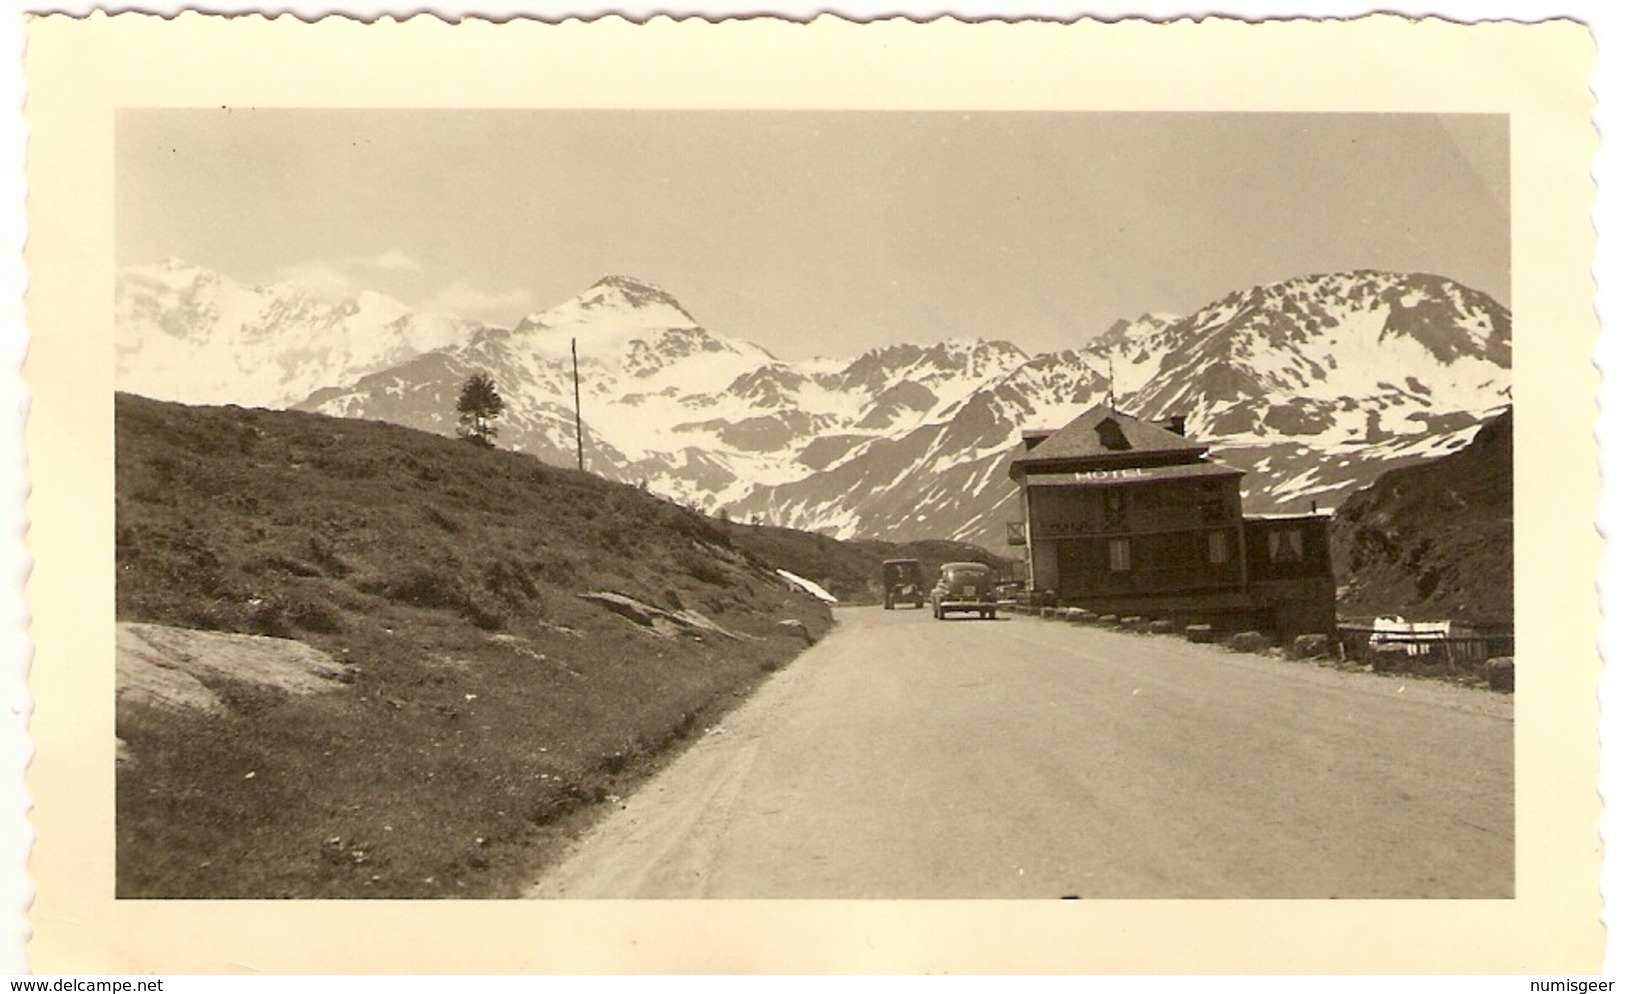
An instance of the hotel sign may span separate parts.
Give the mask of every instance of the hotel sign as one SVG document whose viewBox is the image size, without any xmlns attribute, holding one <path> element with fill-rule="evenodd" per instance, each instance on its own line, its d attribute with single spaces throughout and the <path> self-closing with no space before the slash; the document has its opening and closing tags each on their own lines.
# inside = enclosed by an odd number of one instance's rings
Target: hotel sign
<svg viewBox="0 0 1625 994">
<path fill-rule="evenodd" d="M 1157 475 L 1144 468 L 1127 468 L 1114 470 L 1101 470 L 1064 474 L 1063 479 L 1068 477 L 1075 483 L 1122 481 L 1151 478 Z"/>
<path fill-rule="evenodd" d="M 1241 477 L 1243 472 L 1214 463 L 1199 461 L 1164 465 L 1100 469 L 1086 471 L 1030 472 L 1025 477 L 1026 484 L 1036 486 L 1099 486 L 1117 483 L 1128 484 L 1150 481 L 1218 477 Z"/>
</svg>

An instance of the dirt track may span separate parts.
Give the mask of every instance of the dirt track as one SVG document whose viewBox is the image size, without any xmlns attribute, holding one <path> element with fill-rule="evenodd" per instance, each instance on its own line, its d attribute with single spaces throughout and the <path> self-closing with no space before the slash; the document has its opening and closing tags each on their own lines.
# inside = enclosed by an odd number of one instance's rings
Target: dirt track
<svg viewBox="0 0 1625 994">
<path fill-rule="evenodd" d="M 1507 897 L 1513 894 L 1513 737 L 1511 697 L 1238 654 L 1173 638 L 1119 634 L 1024 618 L 935 622 L 928 612 L 842 609 L 838 628 L 586 835 L 533 890 L 538 897 L 621 898 L 1030 898 Z"/>
</svg>

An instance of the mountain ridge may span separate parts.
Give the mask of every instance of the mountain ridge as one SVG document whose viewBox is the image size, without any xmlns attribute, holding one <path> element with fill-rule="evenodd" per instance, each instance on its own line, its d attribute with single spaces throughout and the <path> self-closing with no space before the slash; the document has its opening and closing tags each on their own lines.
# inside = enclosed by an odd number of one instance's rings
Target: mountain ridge
<svg viewBox="0 0 1625 994">
<path fill-rule="evenodd" d="M 464 339 L 317 389 L 287 406 L 352 417 L 378 418 L 449 435 L 456 425 L 451 409 L 461 380 L 475 371 L 491 373 L 508 405 L 497 442 L 564 465 L 576 459 L 569 343 L 578 344 L 587 467 L 699 507 L 847 537 L 950 538 L 999 547 L 1015 490 L 1002 472 L 1023 428 L 1055 427 L 1110 395 L 1124 412 L 1158 420 L 1180 413 L 1218 457 L 1250 472 L 1243 491 L 1250 510 L 1283 510 L 1316 501 L 1329 507 L 1385 469 L 1461 448 L 1478 422 L 1510 402 L 1510 316 L 1495 300 L 1442 276 L 1358 271 L 1302 276 L 1232 292 L 1185 316 L 1150 314 L 1120 322 L 1073 348 L 1032 354 L 999 336 L 878 346 L 851 358 L 783 360 L 749 341 L 709 331 L 668 291 L 632 277 L 612 274 L 556 307 L 533 313 L 510 329 L 474 328 Z"/>
</svg>

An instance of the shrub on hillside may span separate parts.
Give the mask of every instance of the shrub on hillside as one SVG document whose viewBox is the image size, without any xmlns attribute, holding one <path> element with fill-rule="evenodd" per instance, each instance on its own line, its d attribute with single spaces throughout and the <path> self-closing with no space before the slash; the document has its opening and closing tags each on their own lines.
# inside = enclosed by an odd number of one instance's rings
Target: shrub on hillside
<svg viewBox="0 0 1625 994">
<path fill-rule="evenodd" d="M 350 566 L 338 557 L 330 542 L 319 535 L 311 535 L 308 542 L 309 555 L 312 562 L 319 566 L 325 575 L 341 579 L 350 572 Z"/>
<path fill-rule="evenodd" d="M 295 577 L 308 578 L 322 576 L 322 570 L 315 565 L 278 553 L 271 553 L 243 564 L 244 572 L 254 575 L 269 573 L 280 573 Z"/>
<path fill-rule="evenodd" d="M 549 554 L 532 559 L 529 564 L 529 569 L 535 577 L 545 583 L 562 586 L 576 584 L 578 580 L 578 573 L 575 563 L 567 557 L 559 554 Z"/>
<path fill-rule="evenodd" d="M 248 633 L 288 639 L 293 633 L 287 617 L 285 607 L 277 598 L 253 598 L 248 602 L 241 630 Z"/>
<path fill-rule="evenodd" d="M 539 598 L 539 590 L 525 569 L 517 563 L 501 560 L 486 565 L 482 578 L 485 589 L 497 597 L 513 606 Z"/>
<path fill-rule="evenodd" d="M 324 472 L 332 478 L 342 480 L 357 480 L 372 479 L 379 475 L 381 468 L 378 462 L 371 458 L 357 455 L 349 452 L 320 453 L 311 460 L 311 466 Z"/>
<path fill-rule="evenodd" d="M 463 531 L 462 525 L 448 515 L 432 505 L 426 504 L 423 508 L 425 516 L 434 524 L 445 532 L 454 534 Z"/>
<path fill-rule="evenodd" d="M 335 633 L 343 629 L 341 617 L 324 603 L 306 599 L 300 599 L 293 602 L 287 610 L 288 619 L 292 624 L 305 631 L 327 634 Z"/>
<path fill-rule="evenodd" d="M 713 558 L 692 550 L 684 550 L 678 557 L 679 568 L 701 582 L 714 586 L 725 587 L 732 585 L 730 578 Z"/>
<path fill-rule="evenodd" d="M 617 554 L 624 555 L 631 551 L 627 531 L 619 522 L 610 521 L 596 526 L 594 533 L 597 545 L 604 551 Z"/>
<path fill-rule="evenodd" d="M 467 597 L 459 607 L 459 613 L 478 628 L 489 631 L 501 630 L 506 625 L 507 617 L 501 608 L 482 596 L 475 594 Z"/>
<path fill-rule="evenodd" d="M 397 602 L 419 607 L 434 608 L 450 608 L 459 606 L 464 599 L 453 576 L 424 567 L 412 567 L 404 575 L 390 579 L 357 581 L 356 587 L 370 593 L 375 593 Z"/>
<path fill-rule="evenodd" d="M 454 611 L 481 629 L 497 631 L 506 625 L 507 613 L 487 588 L 464 581 L 449 570 L 417 566 L 396 577 L 365 577 L 354 582 L 356 589 L 403 604 L 419 608 Z M 508 564 L 495 570 L 499 586 L 505 594 L 528 586 L 533 598 L 537 590 L 520 568 Z"/>
</svg>

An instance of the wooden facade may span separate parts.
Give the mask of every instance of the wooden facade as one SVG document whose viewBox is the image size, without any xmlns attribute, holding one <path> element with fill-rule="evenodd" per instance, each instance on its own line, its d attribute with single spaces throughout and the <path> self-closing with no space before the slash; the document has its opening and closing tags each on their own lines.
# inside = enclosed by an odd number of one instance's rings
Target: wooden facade
<svg viewBox="0 0 1625 994">
<path fill-rule="evenodd" d="M 1057 602 L 1112 613 L 1166 617 L 1183 622 L 1202 620 L 1237 627 L 1265 627 L 1284 635 L 1335 629 L 1334 591 L 1326 548 L 1326 520 L 1320 516 L 1247 519 L 1242 513 L 1240 483 L 1243 473 L 1207 459 L 1207 447 L 1183 436 L 1181 422 L 1157 425 L 1097 406 L 1056 432 L 1025 432 L 1024 449 L 1012 460 L 1011 475 L 1022 487 L 1022 538 L 1027 551 L 1029 586 L 1033 591 L 1053 594 Z"/>
</svg>

